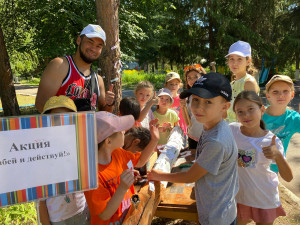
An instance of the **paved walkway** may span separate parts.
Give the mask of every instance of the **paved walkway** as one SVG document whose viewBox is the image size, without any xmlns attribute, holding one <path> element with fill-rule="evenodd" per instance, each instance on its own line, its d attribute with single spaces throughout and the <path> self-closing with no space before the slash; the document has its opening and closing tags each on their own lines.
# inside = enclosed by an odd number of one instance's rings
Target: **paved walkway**
<svg viewBox="0 0 300 225">
<path fill-rule="evenodd" d="M 38 88 L 38 86 L 34 85 L 28 85 L 18 84 L 14 84 L 16 92 L 16 94 L 26 95 L 35 96 L 36 96 Z"/>
<path fill-rule="evenodd" d="M 300 198 L 300 135 L 299 133 L 295 133 L 297 134 L 294 134 L 290 142 L 287 152 L 287 160 L 293 171 L 294 179 L 290 182 L 289 183 L 280 178 L 280 182 L 291 191 Z"/>
<path fill-rule="evenodd" d="M 13 85 L 15 86 L 16 94 L 26 95 L 35 96 L 36 96 L 38 88 L 38 86 L 34 85 L 28 85 L 18 84 Z M 125 97 L 134 96 L 134 94 L 133 90 L 122 90 L 122 96 Z"/>
</svg>

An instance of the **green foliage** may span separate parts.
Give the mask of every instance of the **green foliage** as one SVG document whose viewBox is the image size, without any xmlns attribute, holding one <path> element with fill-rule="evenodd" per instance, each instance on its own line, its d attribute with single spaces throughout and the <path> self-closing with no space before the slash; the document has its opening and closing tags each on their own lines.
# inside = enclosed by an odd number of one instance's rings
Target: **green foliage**
<svg viewBox="0 0 300 225">
<path fill-rule="evenodd" d="M 10 59 L 11 67 L 15 75 L 25 74 L 38 74 L 50 60 L 55 57 L 73 53 L 76 46 L 76 39 L 83 27 L 90 23 L 96 23 L 96 9 L 94 1 L 86 0 L 22 0 L 4 0 L 0 2 L 0 19 Z"/>
<path fill-rule="evenodd" d="M 34 79 L 30 79 L 26 80 L 28 79 L 23 79 L 19 81 L 21 84 L 32 85 L 39 85 L 40 81 L 40 78 L 32 78 Z"/>
<path fill-rule="evenodd" d="M 166 75 L 167 74 L 159 74 L 147 73 L 135 71 L 132 71 L 134 72 L 122 74 L 122 83 L 129 88 L 134 88 L 135 85 L 141 81 L 142 81 L 146 80 L 151 82 L 154 85 L 155 89 L 159 89 L 163 87 Z"/>
<path fill-rule="evenodd" d="M 6 43 L 6 47 L 9 55 L 11 67 L 12 71 L 15 76 L 25 73 L 29 74 L 36 70 L 38 66 L 39 62 L 38 57 L 38 50 L 34 45 L 32 41 L 34 36 L 34 29 L 28 25 L 28 18 L 24 18 L 24 14 L 20 13 L 18 1 L 5 1 L 0 1 L 0 21 L 2 21 L 1 25 L 4 33 Z"/>
<path fill-rule="evenodd" d="M 295 68 L 296 70 L 295 65 L 295 64 L 288 67 L 285 68 L 281 74 L 287 75 L 288 76 L 292 78 L 293 79 L 295 79 Z"/>
<path fill-rule="evenodd" d="M 36 29 L 35 34 L 34 43 L 37 48 L 39 48 L 43 57 L 49 59 L 67 54 L 72 54 L 76 46 L 76 38 L 87 24 L 92 23 L 96 23 L 96 9 L 94 1 L 86 0 L 34 0 L 23 0 L 22 2 L 27 2 L 28 6 L 24 10 L 29 11 L 29 14 L 25 14 L 30 21 L 30 25 Z"/>
<path fill-rule="evenodd" d="M 280 29 L 280 33 L 282 34 L 279 46 L 280 55 L 279 59 L 280 63 L 284 64 L 291 61 L 296 59 L 299 66 L 300 54 L 300 0 L 290 0 L 292 1 L 287 1 L 281 11 L 280 11 L 276 22 L 281 25 Z"/>
<path fill-rule="evenodd" d="M 119 10 L 120 42 L 123 61 L 138 61 L 140 65 L 155 65 L 155 71 L 161 63 L 182 68 L 186 65 L 200 62 L 203 58 L 207 60 L 205 67 L 213 60 L 219 65 L 224 65 L 224 58 L 230 45 L 237 40 L 243 40 L 249 42 L 252 47 L 254 61 L 258 62 L 261 58 L 271 59 L 276 58 L 279 66 L 291 65 L 296 58 L 296 53 L 300 52 L 299 0 L 276 1 L 272 0 L 263 1 L 259 0 L 222 0 L 218 1 L 208 0 L 191 0 L 187 1 L 177 0 L 162 1 L 158 0 L 138 0 L 132 1 L 120 0 Z M 0 19 L 3 30 L 12 68 L 15 75 L 30 74 L 39 75 L 49 61 L 55 57 L 74 53 L 76 46 L 76 39 L 83 27 L 90 23 L 96 23 L 96 12 L 95 1 L 85 0 L 1 0 L 0 5 Z"/>
<path fill-rule="evenodd" d="M 136 11 L 130 10 L 130 4 L 126 2 L 124 2 L 124 3 L 120 5 L 119 12 L 120 10 L 119 19 L 120 33 L 120 37 L 122 49 L 122 60 L 127 61 L 134 61 L 135 59 L 135 53 L 133 53 L 137 50 L 137 46 L 136 43 L 142 41 L 147 37 L 145 33 L 139 25 L 139 21 L 145 19 L 145 17 L 138 11 Z"/>
<path fill-rule="evenodd" d="M 35 203 L 28 203 L 26 204 L 22 204 L 10 206 L 11 207 L 0 208 L 0 224 L 6 225 L 17 224 L 28 225 L 37 224 L 37 219 L 36 212 Z"/>
</svg>

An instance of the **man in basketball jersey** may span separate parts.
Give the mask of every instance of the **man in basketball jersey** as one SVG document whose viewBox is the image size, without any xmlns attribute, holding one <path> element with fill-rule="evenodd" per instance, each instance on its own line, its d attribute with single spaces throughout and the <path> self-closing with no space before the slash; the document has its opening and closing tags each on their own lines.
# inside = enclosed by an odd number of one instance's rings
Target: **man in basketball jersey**
<svg viewBox="0 0 300 225">
<path fill-rule="evenodd" d="M 83 102 L 90 105 L 90 110 L 95 110 L 98 108 L 99 110 L 112 111 L 115 96 L 112 90 L 112 85 L 109 91 L 105 92 L 105 89 L 102 77 L 95 73 L 91 68 L 91 64 L 98 59 L 106 40 L 106 36 L 104 30 L 98 25 L 89 24 L 89 25 L 85 27 L 77 38 L 76 42 L 78 46 L 75 54 L 71 56 L 59 57 L 52 60 L 47 66 L 44 72 L 43 72 L 39 86 L 35 105 L 39 112 L 42 112 L 46 101 L 51 97 L 54 96 L 64 95 L 76 101 L 76 99 L 85 99 L 89 101 L 82 101 Z"/>
</svg>

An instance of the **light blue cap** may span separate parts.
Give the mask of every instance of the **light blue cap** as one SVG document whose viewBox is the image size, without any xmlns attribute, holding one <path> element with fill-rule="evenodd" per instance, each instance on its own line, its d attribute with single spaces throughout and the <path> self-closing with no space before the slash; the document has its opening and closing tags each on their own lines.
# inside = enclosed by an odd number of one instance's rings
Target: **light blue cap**
<svg viewBox="0 0 300 225">
<path fill-rule="evenodd" d="M 228 53 L 225 57 L 229 57 L 228 56 L 233 54 L 238 55 L 244 57 L 251 57 L 251 47 L 249 43 L 242 41 L 238 41 L 236 42 L 230 46 Z"/>
</svg>

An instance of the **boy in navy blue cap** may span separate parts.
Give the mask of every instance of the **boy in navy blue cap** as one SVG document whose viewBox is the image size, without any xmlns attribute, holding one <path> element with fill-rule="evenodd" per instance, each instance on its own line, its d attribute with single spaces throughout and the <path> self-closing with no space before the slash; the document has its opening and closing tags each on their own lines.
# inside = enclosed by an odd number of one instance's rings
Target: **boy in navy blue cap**
<svg viewBox="0 0 300 225">
<path fill-rule="evenodd" d="M 186 90 L 180 94 L 180 98 L 186 98 L 192 95 L 191 110 L 198 122 L 203 123 L 204 130 L 200 137 L 196 151 L 196 162 L 188 171 L 170 174 L 152 170 L 148 175 L 149 180 L 169 181 L 175 183 L 188 183 L 195 182 L 195 190 L 198 214 L 198 218 L 201 225 L 232 225 L 236 224 L 236 214 L 237 216 L 235 197 L 238 190 L 237 161 L 238 151 L 230 129 L 227 123 L 223 120 L 222 116 L 230 106 L 232 91 L 229 81 L 223 75 L 216 73 L 209 73 L 201 77 L 196 81 L 191 89 Z"/>
</svg>

